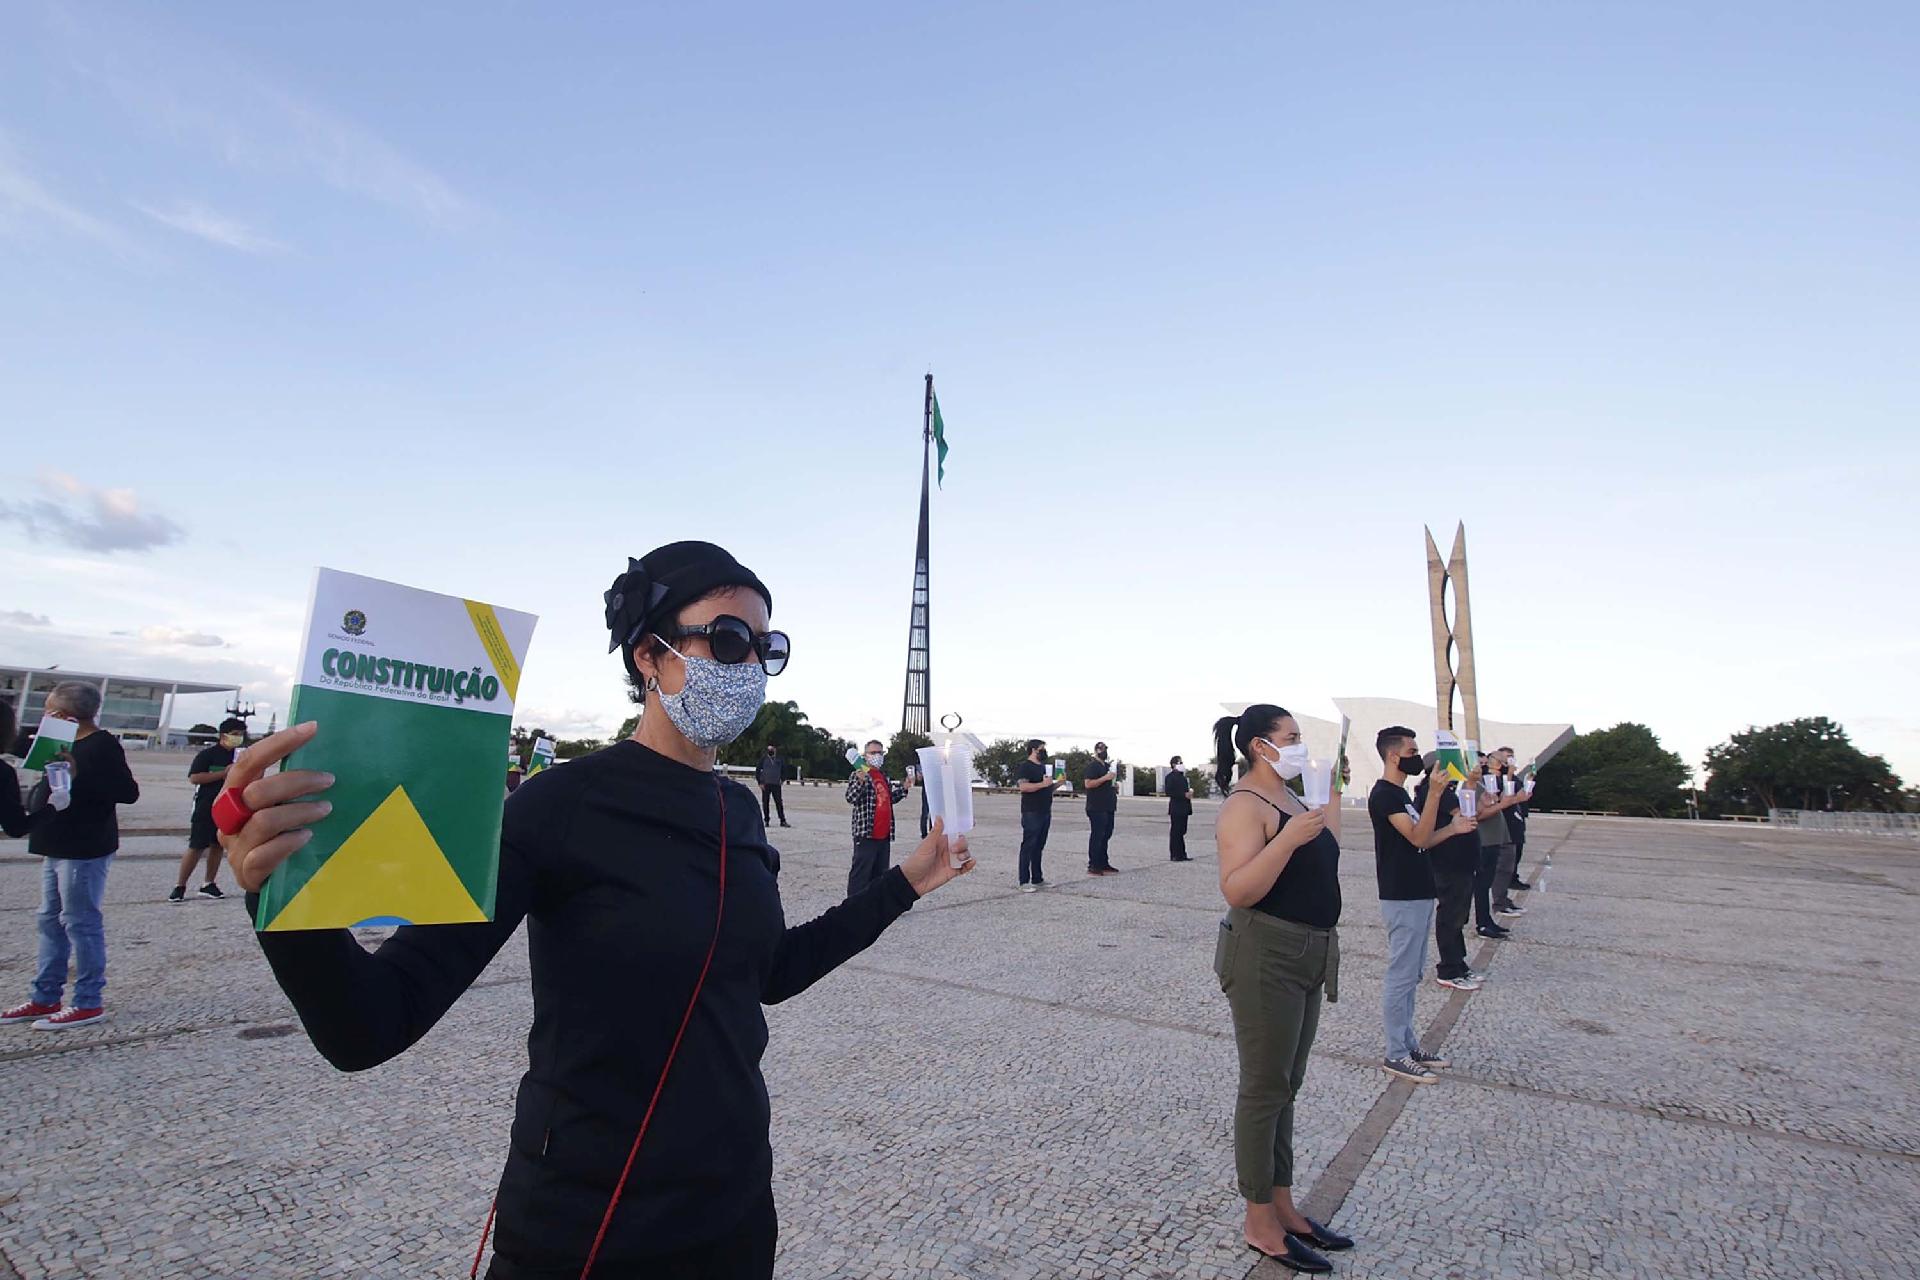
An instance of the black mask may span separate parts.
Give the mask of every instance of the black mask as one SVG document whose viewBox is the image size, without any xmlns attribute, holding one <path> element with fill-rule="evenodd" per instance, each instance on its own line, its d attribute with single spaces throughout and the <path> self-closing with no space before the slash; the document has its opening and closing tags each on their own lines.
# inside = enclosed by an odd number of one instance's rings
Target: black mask
<svg viewBox="0 0 1920 1280">
<path fill-rule="evenodd" d="M 1425 771 L 1423 762 L 1421 757 L 1416 754 L 1400 757 L 1399 766 L 1402 773 L 1408 776 L 1418 776 Z"/>
</svg>

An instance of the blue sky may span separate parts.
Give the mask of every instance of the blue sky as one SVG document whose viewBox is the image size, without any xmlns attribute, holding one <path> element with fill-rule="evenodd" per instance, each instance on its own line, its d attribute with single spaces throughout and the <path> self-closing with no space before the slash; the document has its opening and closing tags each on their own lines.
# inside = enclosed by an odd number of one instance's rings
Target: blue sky
<svg viewBox="0 0 1920 1280">
<path fill-rule="evenodd" d="M 1920 289 L 1920 25 L 1905 7 L 1729 6 L 890 6 L 195 5 L 20 4 L 0 9 L 0 533 L 0 660 L 234 677 L 264 704 L 283 703 L 311 566 L 321 563 L 536 611 L 542 618 L 521 698 L 528 716 L 570 733 L 610 729 L 626 712 L 599 624 L 599 594 L 627 555 L 682 536 L 720 540 L 769 579 L 797 658 L 773 689 L 850 736 L 898 723 L 924 372 L 936 373 L 954 450 L 934 517 L 934 701 L 983 733 L 1111 741 L 1125 757 L 1200 756 L 1219 701 L 1266 697 L 1323 716 L 1331 695 L 1431 696 L 1421 525 L 1468 524 L 1483 710 L 1505 721 L 1646 722 L 1690 760 L 1744 724 L 1829 713 L 1911 779 L 1920 774 L 1920 608 L 1912 591 Z"/>
</svg>

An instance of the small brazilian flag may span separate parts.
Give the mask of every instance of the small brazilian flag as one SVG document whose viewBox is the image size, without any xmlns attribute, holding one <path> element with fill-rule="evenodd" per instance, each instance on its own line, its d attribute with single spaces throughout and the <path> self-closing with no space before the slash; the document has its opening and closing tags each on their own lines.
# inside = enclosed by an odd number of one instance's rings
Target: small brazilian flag
<svg viewBox="0 0 1920 1280">
<path fill-rule="evenodd" d="M 936 393 L 932 400 L 932 423 L 933 437 L 937 450 L 938 484 L 943 488 L 944 476 L 944 465 L 949 449 L 944 432 L 944 424 Z"/>
</svg>

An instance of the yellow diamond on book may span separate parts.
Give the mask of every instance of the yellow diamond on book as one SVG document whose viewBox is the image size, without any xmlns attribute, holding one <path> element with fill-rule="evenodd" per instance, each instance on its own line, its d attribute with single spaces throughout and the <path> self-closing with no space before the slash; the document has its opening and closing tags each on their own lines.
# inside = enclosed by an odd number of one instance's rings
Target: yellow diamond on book
<svg viewBox="0 0 1920 1280">
<path fill-rule="evenodd" d="M 488 918 L 476 905 L 402 787 L 397 787 L 313 875 L 265 929 L 272 931 L 337 928 L 376 924 L 399 924 L 425 920 L 437 923 L 483 922 Z M 378 915 L 367 916 L 368 903 L 379 903 Z"/>
</svg>

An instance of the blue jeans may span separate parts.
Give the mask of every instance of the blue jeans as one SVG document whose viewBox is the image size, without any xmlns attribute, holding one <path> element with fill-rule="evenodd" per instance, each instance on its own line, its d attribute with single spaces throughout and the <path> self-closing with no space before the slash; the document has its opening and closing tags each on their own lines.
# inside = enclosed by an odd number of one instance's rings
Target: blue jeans
<svg viewBox="0 0 1920 1280">
<path fill-rule="evenodd" d="M 70 956 L 76 969 L 72 1007 L 87 1009 L 102 1007 L 107 961 L 101 906 L 112 854 L 92 859 L 43 858 L 42 901 L 37 916 L 39 934 L 38 969 L 30 997 L 41 1005 L 59 1004 L 66 984 Z"/>
<path fill-rule="evenodd" d="M 1019 854 L 1019 884 L 1044 883 L 1042 868 L 1042 856 L 1050 828 L 1051 812 L 1049 808 L 1034 812 L 1022 812 L 1022 841 Z"/>
<path fill-rule="evenodd" d="M 1435 903 L 1433 899 L 1418 900 L 1382 900 L 1380 905 L 1388 936 L 1388 960 L 1383 982 L 1383 1010 L 1386 1056 L 1389 1060 L 1409 1056 L 1419 1045 L 1413 1026 L 1416 991 L 1424 975 L 1427 941 L 1434 925 Z"/>
</svg>

